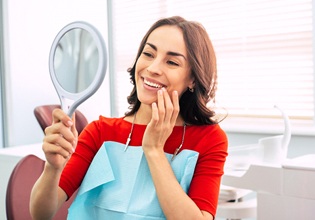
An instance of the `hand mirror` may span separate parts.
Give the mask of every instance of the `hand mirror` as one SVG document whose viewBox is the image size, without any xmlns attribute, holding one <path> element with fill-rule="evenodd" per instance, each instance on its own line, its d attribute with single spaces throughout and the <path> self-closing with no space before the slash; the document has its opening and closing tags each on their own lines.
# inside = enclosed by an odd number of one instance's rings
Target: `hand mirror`
<svg viewBox="0 0 315 220">
<path fill-rule="evenodd" d="M 103 39 L 98 30 L 89 23 L 79 21 L 68 24 L 59 32 L 53 42 L 49 56 L 49 69 L 51 78 L 60 100 L 62 109 L 71 117 L 77 107 L 96 92 L 102 83 L 106 73 L 107 59 L 106 47 Z"/>
</svg>

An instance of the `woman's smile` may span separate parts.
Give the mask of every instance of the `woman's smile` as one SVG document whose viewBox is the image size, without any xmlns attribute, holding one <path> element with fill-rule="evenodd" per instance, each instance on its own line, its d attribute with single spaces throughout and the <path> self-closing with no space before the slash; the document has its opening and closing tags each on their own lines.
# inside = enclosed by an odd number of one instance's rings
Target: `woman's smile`
<svg viewBox="0 0 315 220">
<path fill-rule="evenodd" d="M 153 90 L 155 91 L 160 89 L 164 87 L 165 88 L 166 86 L 159 82 L 155 80 L 143 77 L 142 77 L 144 85 L 144 88 L 149 90 Z"/>
</svg>

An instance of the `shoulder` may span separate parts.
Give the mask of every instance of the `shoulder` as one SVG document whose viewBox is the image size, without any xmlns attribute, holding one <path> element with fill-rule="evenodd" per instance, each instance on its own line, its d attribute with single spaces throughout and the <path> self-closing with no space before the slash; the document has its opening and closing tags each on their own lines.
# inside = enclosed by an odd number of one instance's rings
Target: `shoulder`
<svg viewBox="0 0 315 220">
<path fill-rule="evenodd" d="M 212 125 L 192 126 L 188 126 L 187 129 L 187 136 L 189 137 L 189 141 L 191 145 L 191 146 L 195 146 L 195 150 L 202 154 L 211 152 L 216 151 L 221 151 L 226 152 L 227 150 L 228 143 L 228 139 L 226 134 L 219 124 L 214 124 Z"/>
<path fill-rule="evenodd" d="M 117 118 L 112 118 L 103 116 L 99 116 L 98 120 L 95 120 L 90 123 L 86 126 L 81 134 L 85 135 L 84 134 L 96 137 L 97 136 L 104 137 L 104 135 L 114 134 L 113 133 L 115 132 L 112 131 L 121 130 L 126 130 L 124 129 L 129 127 L 128 126 L 129 122 L 125 121 L 123 117 Z M 105 138 L 100 138 L 103 139 Z"/>
<path fill-rule="evenodd" d="M 124 121 L 123 118 L 124 117 L 117 117 L 119 118 L 112 117 L 108 117 L 100 115 L 98 120 L 96 120 L 100 123 L 104 123 L 110 125 L 114 125 L 118 123 L 120 123 Z"/>
<path fill-rule="evenodd" d="M 188 126 L 188 131 L 189 131 L 191 136 L 199 137 L 205 140 L 214 140 L 212 139 L 221 140 L 227 140 L 227 136 L 225 132 L 220 126 L 219 124 L 212 124 L 214 125 L 210 125 L 192 126 Z"/>
<path fill-rule="evenodd" d="M 112 118 L 103 116 L 99 116 L 99 119 L 92 122 L 84 129 L 80 136 L 80 137 L 84 138 L 88 138 L 93 140 L 98 143 L 102 143 L 101 144 L 105 141 L 109 141 L 124 142 L 126 138 L 127 140 L 128 132 L 130 131 L 131 123 L 127 121 L 122 117 L 118 118 Z"/>
<path fill-rule="evenodd" d="M 127 126 L 128 122 L 126 122 L 123 118 L 123 117 L 116 118 L 112 117 L 108 117 L 104 116 L 100 115 L 102 116 L 99 116 L 98 120 L 96 120 L 90 123 L 91 126 L 98 127 L 99 129 L 107 127 L 107 128 L 110 127 L 112 128 L 118 126 Z"/>
</svg>

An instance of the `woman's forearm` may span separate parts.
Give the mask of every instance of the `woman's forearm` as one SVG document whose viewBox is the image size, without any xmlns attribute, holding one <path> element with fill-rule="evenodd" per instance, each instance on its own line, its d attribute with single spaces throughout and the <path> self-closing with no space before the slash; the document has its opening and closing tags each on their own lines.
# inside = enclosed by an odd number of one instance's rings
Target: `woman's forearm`
<svg viewBox="0 0 315 220">
<path fill-rule="evenodd" d="M 51 167 L 46 163 L 44 170 L 42 174 L 35 184 L 32 190 L 30 200 L 30 209 L 31 215 L 34 220 L 38 219 L 43 220 L 47 219 L 51 219 L 62 204 L 67 198 L 65 192 L 58 187 L 61 171 L 58 171 Z"/>
<path fill-rule="evenodd" d="M 180 220 L 189 219 L 213 219 L 211 214 L 207 213 L 201 211 L 197 206 L 183 190 L 178 182 L 168 161 L 163 151 L 159 150 L 153 150 L 145 153 L 148 163 L 152 177 L 156 190 L 158 199 L 160 203 L 162 209 L 167 219 L 182 219 Z"/>
</svg>

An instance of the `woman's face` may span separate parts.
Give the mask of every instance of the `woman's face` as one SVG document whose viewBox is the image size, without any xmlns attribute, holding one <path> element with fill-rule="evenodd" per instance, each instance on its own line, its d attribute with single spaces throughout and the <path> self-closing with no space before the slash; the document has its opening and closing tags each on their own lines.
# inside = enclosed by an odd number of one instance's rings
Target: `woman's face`
<svg viewBox="0 0 315 220">
<path fill-rule="evenodd" d="M 135 74 L 135 78 L 138 98 L 142 104 L 151 104 L 157 100 L 157 91 L 163 87 L 167 90 L 171 96 L 172 91 L 176 90 L 180 97 L 187 88 L 188 87 L 193 88 L 194 80 L 191 75 L 191 71 L 187 55 L 186 48 L 182 32 L 178 27 L 166 25 L 168 26 L 162 26 L 154 30 L 149 36 L 142 52 L 136 64 Z"/>
</svg>

